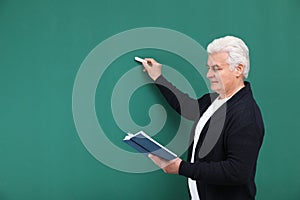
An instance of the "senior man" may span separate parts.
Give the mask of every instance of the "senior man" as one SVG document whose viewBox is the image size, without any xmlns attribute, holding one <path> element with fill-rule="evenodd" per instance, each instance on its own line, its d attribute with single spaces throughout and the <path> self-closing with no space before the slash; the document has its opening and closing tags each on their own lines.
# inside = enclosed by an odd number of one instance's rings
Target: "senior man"
<svg viewBox="0 0 300 200">
<path fill-rule="evenodd" d="M 160 167 L 167 173 L 174 174 L 179 174 L 188 178 L 189 195 L 192 200 L 251 200 L 255 199 L 256 192 L 255 177 L 257 160 L 260 148 L 262 144 L 264 133 L 264 126 L 260 110 L 252 94 L 250 83 L 244 80 L 248 75 L 250 66 L 249 57 L 249 50 L 245 43 L 239 38 L 231 36 L 216 39 L 209 44 L 207 48 L 208 55 L 207 68 L 208 70 L 206 75 L 210 82 L 210 86 L 214 93 L 204 95 L 198 99 L 194 99 L 179 90 L 174 86 L 163 76 L 161 71 L 162 65 L 151 58 L 147 58 L 143 63 L 144 69 L 153 80 L 167 101 L 178 113 L 187 118 L 194 121 L 194 125 L 191 131 L 191 142 L 188 152 L 188 160 L 184 161 L 178 158 L 171 161 L 167 161 L 150 154 L 149 157 Z"/>
</svg>

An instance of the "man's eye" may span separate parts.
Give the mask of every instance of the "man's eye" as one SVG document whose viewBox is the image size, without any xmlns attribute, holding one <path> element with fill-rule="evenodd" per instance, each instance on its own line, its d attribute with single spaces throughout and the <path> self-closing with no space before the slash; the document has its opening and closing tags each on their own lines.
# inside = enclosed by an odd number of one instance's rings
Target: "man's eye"
<svg viewBox="0 0 300 200">
<path fill-rule="evenodd" d="M 214 71 L 217 71 L 221 69 L 218 65 L 215 65 L 211 66 L 207 66 L 208 70 L 210 69 Z"/>
<path fill-rule="evenodd" d="M 213 67 L 212 65 L 212 70 L 217 71 L 219 68 L 219 66 L 215 65 Z"/>
</svg>

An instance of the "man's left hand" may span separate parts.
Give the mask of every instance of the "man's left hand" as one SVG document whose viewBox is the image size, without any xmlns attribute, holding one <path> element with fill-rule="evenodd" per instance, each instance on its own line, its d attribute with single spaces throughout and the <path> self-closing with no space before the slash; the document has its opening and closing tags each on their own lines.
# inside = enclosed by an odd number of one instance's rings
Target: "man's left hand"
<svg viewBox="0 0 300 200">
<path fill-rule="evenodd" d="M 178 174 L 179 170 L 179 167 L 182 160 L 180 158 L 176 158 L 172 160 L 168 161 L 152 154 L 149 154 L 148 157 L 158 166 L 166 173 L 171 174 Z"/>
</svg>

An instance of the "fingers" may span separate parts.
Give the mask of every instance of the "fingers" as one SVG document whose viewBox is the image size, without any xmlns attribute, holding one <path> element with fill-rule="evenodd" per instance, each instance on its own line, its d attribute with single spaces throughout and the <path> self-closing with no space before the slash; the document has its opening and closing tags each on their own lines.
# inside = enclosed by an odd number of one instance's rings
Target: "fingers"
<svg viewBox="0 0 300 200">
<path fill-rule="evenodd" d="M 149 67 L 151 66 L 155 66 L 160 64 L 154 59 L 152 58 L 145 58 L 145 60 L 144 58 L 145 62 L 143 62 L 144 67 L 145 65 Z"/>
<path fill-rule="evenodd" d="M 163 168 L 169 165 L 171 162 L 163 159 L 159 157 L 152 154 L 149 154 L 148 156 L 155 164 L 161 168 Z"/>
<path fill-rule="evenodd" d="M 168 161 L 161 158 L 157 156 L 150 154 L 147 156 L 158 166 L 166 173 L 173 174 L 178 174 L 179 170 L 179 167 L 182 160 L 180 158 L 176 158 L 172 160 Z"/>
<path fill-rule="evenodd" d="M 155 81 L 161 74 L 162 65 L 152 58 L 145 58 L 143 62 L 142 63 L 144 67 L 143 71 L 148 73 L 148 74 L 151 78 L 151 79 Z"/>
<path fill-rule="evenodd" d="M 143 60 L 147 61 L 148 64 L 155 64 L 158 62 L 152 58 L 146 58 Z"/>
<path fill-rule="evenodd" d="M 142 63 L 144 67 L 143 71 L 145 72 L 151 69 L 149 68 L 152 66 L 148 65 L 151 63 L 147 64 L 149 63 L 146 61 L 145 61 Z"/>
<path fill-rule="evenodd" d="M 147 69 L 149 69 L 152 65 L 157 63 L 154 59 L 150 58 L 146 58 L 143 60 L 146 60 L 142 63 L 144 67 L 144 70 L 142 71 L 147 71 Z"/>
</svg>

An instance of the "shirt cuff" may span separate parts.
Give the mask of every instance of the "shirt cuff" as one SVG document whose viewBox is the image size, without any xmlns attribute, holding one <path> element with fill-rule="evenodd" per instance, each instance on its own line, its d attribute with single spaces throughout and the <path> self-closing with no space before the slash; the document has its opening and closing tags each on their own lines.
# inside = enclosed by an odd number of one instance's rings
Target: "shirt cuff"
<svg viewBox="0 0 300 200">
<path fill-rule="evenodd" d="M 165 81 L 165 77 L 164 79 L 163 75 L 161 75 L 153 82 L 156 84 L 160 84 L 160 83 Z"/>
</svg>

